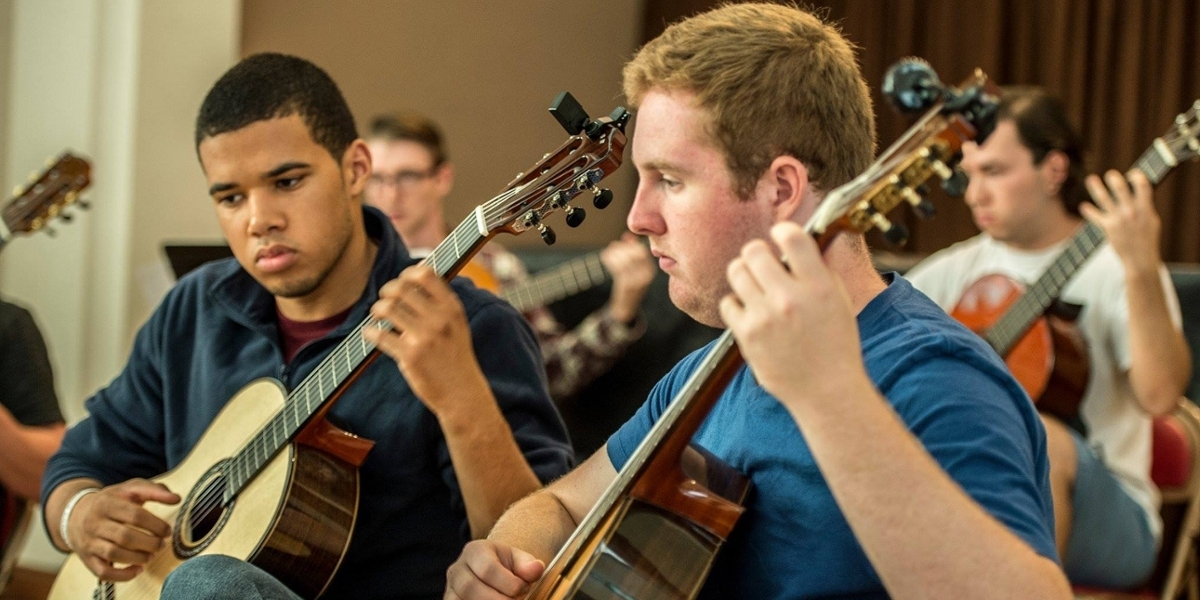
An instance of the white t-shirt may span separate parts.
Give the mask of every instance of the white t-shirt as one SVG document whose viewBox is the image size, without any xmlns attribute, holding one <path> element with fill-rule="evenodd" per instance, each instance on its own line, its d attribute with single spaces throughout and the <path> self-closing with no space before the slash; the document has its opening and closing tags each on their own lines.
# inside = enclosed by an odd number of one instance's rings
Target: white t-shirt
<svg viewBox="0 0 1200 600">
<path fill-rule="evenodd" d="M 1090 376 L 1080 410 L 1082 419 L 1088 430 L 1088 440 L 1131 497 L 1145 510 L 1156 536 L 1161 535 L 1162 524 L 1158 511 L 1160 495 L 1150 479 L 1151 447 L 1151 417 L 1138 406 L 1129 382 L 1130 353 L 1128 305 L 1123 267 L 1113 248 L 1105 241 L 1066 284 L 1060 298 L 1066 302 L 1083 306 L 1077 323 L 1088 345 Z M 952 310 L 968 287 L 986 275 L 1001 274 L 1029 286 L 1041 276 L 1071 240 L 1037 251 L 1021 251 L 981 234 L 932 255 L 904 275 L 914 285 L 947 311 Z M 1177 328 L 1182 327 L 1178 299 L 1166 269 L 1162 266 L 1161 273 L 1170 315 Z"/>
</svg>

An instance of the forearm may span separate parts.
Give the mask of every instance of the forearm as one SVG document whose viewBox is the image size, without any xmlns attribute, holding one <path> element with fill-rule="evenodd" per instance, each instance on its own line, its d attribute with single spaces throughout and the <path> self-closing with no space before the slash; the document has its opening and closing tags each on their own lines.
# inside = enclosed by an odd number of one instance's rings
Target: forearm
<svg viewBox="0 0 1200 600">
<path fill-rule="evenodd" d="M 42 475 L 48 460 L 61 444 L 66 425 L 60 424 L 34 427 L 21 425 L 12 419 L 10 415 L 5 414 L 0 417 L 4 422 L 0 426 L 0 484 L 17 495 L 36 502 L 39 498 Z"/>
<path fill-rule="evenodd" d="M 1169 413 L 1183 393 L 1191 374 L 1191 358 L 1185 339 L 1171 319 L 1158 266 L 1132 267 L 1126 264 L 1126 275 L 1129 316 L 1130 350 L 1131 362 L 1129 373 L 1131 387 L 1141 407 L 1150 414 L 1157 416 Z"/>
<path fill-rule="evenodd" d="M 472 537 L 481 538 L 489 532 L 496 521 L 511 504 L 539 488 L 540 483 L 518 446 L 510 428 L 489 389 L 483 384 L 480 389 L 468 390 L 455 412 L 439 417 L 465 506 Z"/>
<path fill-rule="evenodd" d="M 488 539 L 518 548 L 533 555 L 548 564 L 573 532 L 578 524 L 555 494 L 549 489 L 543 489 L 523 499 L 512 506 L 497 522 L 489 535 Z"/>
<path fill-rule="evenodd" d="M 864 380 L 857 395 L 832 402 L 787 402 L 850 526 L 893 598 L 1070 598 L 1070 589 L 1055 563 L 1039 555 L 977 505 L 934 461 L 877 392 Z"/>
<path fill-rule="evenodd" d="M 55 488 L 49 495 L 43 508 L 43 517 L 52 542 L 57 548 L 65 552 L 68 548 L 66 541 L 60 536 L 62 515 L 66 503 L 78 492 L 87 488 L 102 488 L 103 484 L 97 480 L 89 478 L 76 478 L 64 482 Z"/>
<path fill-rule="evenodd" d="M 608 458 L 607 447 L 602 447 L 575 469 L 545 488 L 525 498 L 511 507 L 497 523 L 487 538 L 523 550 L 548 563 L 554 556 L 606 491 L 618 474 Z"/>
</svg>

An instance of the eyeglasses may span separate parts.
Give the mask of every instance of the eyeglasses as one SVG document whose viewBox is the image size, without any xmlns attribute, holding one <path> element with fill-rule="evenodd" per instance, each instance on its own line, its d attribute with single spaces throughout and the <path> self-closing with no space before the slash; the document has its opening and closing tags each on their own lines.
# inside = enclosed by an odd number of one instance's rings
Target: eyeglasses
<svg viewBox="0 0 1200 600">
<path fill-rule="evenodd" d="M 369 176 L 367 182 L 368 186 L 375 188 L 382 188 L 392 185 L 399 189 L 408 189 L 425 180 L 434 176 L 437 167 L 424 171 L 401 170 L 390 174 L 374 173 Z"/>
</svg>

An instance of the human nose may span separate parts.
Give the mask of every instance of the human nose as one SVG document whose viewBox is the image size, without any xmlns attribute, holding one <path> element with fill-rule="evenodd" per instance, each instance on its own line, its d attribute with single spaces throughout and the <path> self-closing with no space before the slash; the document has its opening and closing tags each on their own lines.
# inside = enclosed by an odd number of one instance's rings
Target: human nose
<svg viewBox="0 0 1200 600">
<path fill-rule="evenodd" d="M 979 177 L 972 177 L 968 179 L 968 184 L 965 192 L 963 196 L 964 201 L 969 208 L 973 208 L 983 204 L 987 201 L 987 196 L 984 184 Z"/>
<path fill-rule="evenodd" d="M 274 231 L 280 230 L 285 227 L 286 221 L 283 214 L 273 202 L 259 194 L 251 193 L 248 197 L 247 207 L 249 211 L 248 230 L 250 234 L 259 237 L 268 235 Z"/>
<path fill-rule="evenodd" d="M 665 232 L 665 225 L 659 212 L 658 201 L 653 190 L 649 189 L 646 185 L 639 183 L 630 211 L 627 217 L 627 226 L 630 231 L 641 236 L 659 235 Z"/>
</svg>

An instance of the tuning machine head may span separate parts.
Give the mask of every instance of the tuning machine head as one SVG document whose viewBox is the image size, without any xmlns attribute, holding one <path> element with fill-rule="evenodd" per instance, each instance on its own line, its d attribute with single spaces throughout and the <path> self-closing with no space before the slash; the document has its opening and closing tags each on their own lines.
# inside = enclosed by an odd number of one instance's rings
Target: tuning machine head
<svg viewBox="0 0 1200 600">
<path fill-rule="evenodd" d="M 927 163 L 930 168 L 942 181 L 942 187 L 947 194 L 953 197 L 961 197 L 965 194 L 969 181 L 965 173 L 957 167 L 950 167 L 936 151 L 927 146 L 920 151 L 920 155 Z"/>
<path fill-rule="evenodd" d="M 604 209 L 613 201 L 613 193 L 608 189 L 593 188 L 593 192 L 595 195 L 592 202 L 597 209 Z"/>
<path fill-rule="evenodd" d="M 904 246 L 910 234 L 905 226 L 892 222 L 884 215 L 871 208 L 870 222 L 881 232 L 888 243 L 894 246 Z"/>
<path fill-rule="evenodd" d="M 586 211 L 582 208 L 567 206 L 565 210 L 565 221 L 568 226 L 574 228 L 582 224 L 586 216 Z"/>
</svg>

